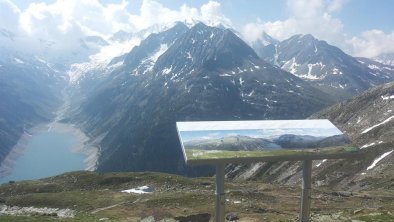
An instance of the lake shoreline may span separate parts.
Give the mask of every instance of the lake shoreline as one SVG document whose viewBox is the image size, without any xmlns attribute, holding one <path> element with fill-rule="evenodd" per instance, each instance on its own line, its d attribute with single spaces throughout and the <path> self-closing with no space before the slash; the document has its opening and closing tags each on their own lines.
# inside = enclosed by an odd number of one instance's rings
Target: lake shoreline
<svg viewBox="0 0 394 222">
<path fill-rule="evenodd" d="M 11 174 L 12 170 L 15 166 L 16 162 L 25 151 L 29 143 L 34 136 L 43 132 L 53 132 L 66 133 L 70 134 L 75 137 L 76 141 L 76 145 L 72 147 L 70 151 L 73 152 L 82 154 L 85 156 L 84 160 L 85 170 L 94 171 L 97 167 L 97 163 L 99 151 L 99 146 L 93 142 L 88 136 L 77 127 L 72 124 L 61 123 L 57 122 L 52 122 L 38 125 L 24 132 L 18 141 L 16 145 L 14 145 L 6 157 L 0 165 L 0 178 L 5 177 Z"/>
<path fill-rule="evenodd" d="M 71 149 L 72 152 L 81 153 L 85 155 L 86 157 L 84 160 L 85 166 L 86 166 L 85 170 L 92 171 L 93 171 L 97 168 L 97 164 L 99 151 L 99 145 L 94 143 L 81 129 L 77 127 L 73 124 L 61 123 L 57 122 L 53 122 L 49 124 L 48 125 L 48 131 L 53 131 L 58 132 L 69 133 L 73 135 L 76 139 L 77 141 L 77 145 Z"/>
</svg>

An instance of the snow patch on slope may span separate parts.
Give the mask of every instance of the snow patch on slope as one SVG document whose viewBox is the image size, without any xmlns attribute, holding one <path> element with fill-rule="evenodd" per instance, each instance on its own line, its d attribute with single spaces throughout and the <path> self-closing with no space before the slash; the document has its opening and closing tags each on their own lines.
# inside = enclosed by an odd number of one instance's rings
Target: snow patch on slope
<svg viewBox="0 0 394 222">
<path fill-rule="evenodd" d="M 325 66 L 326 65 L 321 62 L 320 62 L 312 64 L 307 64 L 308 69 L 308 73 L 304 74 L 300 74 L 298 70 L 298 68 L 302 65 L 297 63 L 295 57 L 291 58 L 293 59 L 287 61 L 281 68 L 282 68 L 288 71 L 296 76 L 305 80 L 321 80 L 325 78 L 325 75 L 319 76 L 315 75 L 316 69 L 320 68 L 321 71 Z"/>
<path fill-rule="evenodd" d="M 369 63 L 368 68 L 375 70 L 377 70 L 381 71 L 383 70 L 379 67 L 375 65 L 371 64 L 370 65 Z"/>
<path fill-rule="evenodd" d="M 163 74 L 169 74 L 172 70 L 172 66 L 169 68 L 167 68 L 163 69 Z"/>
<path fill-rule="evenodd" d="M 150 57 L 150 60 L 154 62 L 156 62 L 159 57 L 167 51 L 168 47 L 168 45 L 166 44 L 161 44 L 159 50 Z"/>
<path fill-rule="evenodd" d="M 362 134 L 366 133 L 375 128 L 388 122 L 392 119 L 394 118 L 394 115 L 381 122 L 373 126 L 366 129 L 362 132 Z"/>
<path fill-rule="evenodd" d="M 296 74 L 297 70 L 297 68 L 301 65 L 297 63 L 296 64 L 295 57 L 291 58 L 293 59 L 287 61 L 287 62 L 281 67 L 289 71 L 290 73 L 295 74 Z"/>
<path fill-rule="evenodd" d="M 394 99 L 394 95 L 390 95 L 392 96 L 381 96 L 381 97 L 383 100 Z"/>
<path fill-rule="evenodd" d="M 362 149 L 372 146 L 383 143 L 383 141 L 377 141 L 379 142 L 374 142 L 367 144 L 364 145 L 359 148 Z"/>
<path fill-rule="evenodd" d="M 129 52 L 135 46 L 139 44 L 141 40 L 138 38 L 134 38 L 124 42 L 112 42 L 109 45 L 102 47 L 98 53 L 93 55 L 89 56 L 89 62 L 80 63 L 76 63 L 71 65 L 69 71 L 66 73 L 69 75 L 71 84 L 78 84 L 78 80 L 88 72 L 95 70 L 99 70 L 103 69 L 108 66 L 112 59 L 119 56 L 123 55 Z M 115 68 L 121 64 L 116 64 L 107 68 Z"/>
<path fill-rule="evenodd" d="M 327 159 L 323 159 L 322 161 L 317 164 L 316 163 L 316 167 L 322 166 L 320 165 L 327 161 Z"/>
<path fill-rule="evenodd" d="M 148 186 L 141 186 L 141 187 L 125 190 L 124 190 L 120 192 L 128 193 L 143 194 L 153 193 L 153 189 Z"/>
<path fill-rule="evenodd" d="M 334 67 L 332 71 L 332 74 L 335 75 L 342 75 L 343 74 L 342 71 L 341 72 L 338 68 Z"/>
<path fill-rule="evenodd" d="M 20 64 L 24 64 L 24 63 L 21 59 L 15 58 L 14 57 L 15 62 L 19 63 Z"/>
<path fill-rule="evenodd" d="M 152 70 L 158 58 L 167 51 L 168 47 L 168 45 L 166 44 L 161 44 L 159 49 L 155 52 L 151 54 L 151 56 L 145 59 L 141 62 L 141 65 L 145 65 L 145 71 L 142 73 L 145 74 L 147 72 Z"/>
<path fill-rule="evenodd" d="M 325 65 L 321 62 L 313 64 L 308 64 L 308 73 L 303 75 L 295 75 L 303 79 L 310 80 L 321 80 L 325 78 L 325 76 L 324 75 L 319 77 L 316 74 L 315 76 L 313 70 L 317 68 L 314 67 L 320 67 L 320 69 L 323 69 Z"/>
<path fill-rule="evenodd" d="M 376 165 L 376 164 L 386 157 L 387 156 L 391 154 L 394 150 L 390 150 L 392 151 L 389 151 L 383 154 L 379 157 L 375 159 L 371 165 L 366 169 L 368 170 L 373 169 Z"/>
</svg>

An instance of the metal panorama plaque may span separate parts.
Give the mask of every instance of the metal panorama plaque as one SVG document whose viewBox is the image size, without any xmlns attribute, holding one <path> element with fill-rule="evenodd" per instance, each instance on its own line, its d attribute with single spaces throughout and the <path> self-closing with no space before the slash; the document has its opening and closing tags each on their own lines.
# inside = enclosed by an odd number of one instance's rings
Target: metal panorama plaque
<svg viewBox="0 0 394 222">
<path fill-rule="evenodd" d="M 212 164 L 220 162 L 242 162 L 265 161 L 294 160 L 317 159 L 342 158 L 351 157 L 360 150 L 336 127 L 328 120 L 268 120 L 266 121 L 222 121 L 200 122 L 177 122 L 177 128 L 185 159 L 188 164 Z"/>
</svg>

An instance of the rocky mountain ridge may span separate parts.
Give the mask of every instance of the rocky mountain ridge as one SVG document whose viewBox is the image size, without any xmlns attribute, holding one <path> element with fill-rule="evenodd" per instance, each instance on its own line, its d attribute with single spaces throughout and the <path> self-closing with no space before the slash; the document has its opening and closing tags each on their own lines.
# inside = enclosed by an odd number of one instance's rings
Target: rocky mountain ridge
<svg viewBox="0 0 394 222">
<path fill-rule="evenodd" d="M 376 65 L 367 64 L 358 59 L 346 54 L 337 47 L 330 45 L 327 42 L 314 38 L 311 34 L 305 35 L 296 35 L 289 38 L 276 44 L 271 44 L 266 46 L 259 50 L 261 58 L 307 81 L 315 87 L 327 93 L 335 96 L 338 101 L 351 97 L 366 90 L 372 86 L 378 85 L 392 81 L 394 77 L 392 70 L 387 70 L 394 68 L 386 65 L 386 69 L 375 68 L 384 64 L 374 64 Z"/>
</svg>

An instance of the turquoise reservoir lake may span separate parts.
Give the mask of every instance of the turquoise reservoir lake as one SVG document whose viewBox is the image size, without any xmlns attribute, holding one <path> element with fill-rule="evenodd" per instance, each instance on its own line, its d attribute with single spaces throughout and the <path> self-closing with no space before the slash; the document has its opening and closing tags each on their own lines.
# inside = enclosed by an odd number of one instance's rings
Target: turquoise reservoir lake
<svg viewBox="0 0 394 222">
<path fill-rule="evenodd" d="M 79 144 L 78 138 L 74 134 L 67 132 L 45 131 L 32 135 L 27 144 L 24 150 L 16 160 L 10 175 L 0 178 L 0 183 L 4 183 L 12 180 L 14 181 L 36 179 L 57 175 L 65 172 L 79 170 L 83 170 L 87 167 L 84 162 L 86 155 L 71 150 Z"/>
</svg>

